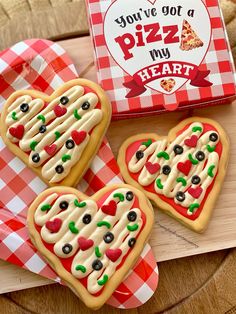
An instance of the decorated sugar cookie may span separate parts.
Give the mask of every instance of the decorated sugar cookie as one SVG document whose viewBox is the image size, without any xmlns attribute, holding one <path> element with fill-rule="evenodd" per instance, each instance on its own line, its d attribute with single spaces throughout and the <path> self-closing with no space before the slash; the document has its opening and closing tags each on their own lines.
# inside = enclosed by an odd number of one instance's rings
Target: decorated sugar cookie
<svg viewBox="0 0 236 314">
<path fill-rule="evenodd" d="M 141 134 L 130 138 L 125 141 L 119 150 L 118 162 L 123 176 L 126 181 L 144 191 L 149 198 L 160 208 L 193 230 L 201 233 L 206 227 L 216 200 L 221 190 L 225 174 L 228 161 L 229 149 L 229 140 L 223 128 L 216 122 L 209 119 L 194 117 L 183 121 L 170 131 L 168 137 L 161 137 L 155 134 Z"/>
<path fill-rule="evenodd" d="M 75 189 L 66 187 L 53 187 L 41 193 L 31 205 L 28 212 L 28 226 L 31 239 L 35 246 L 67 285 L 77 294 L 87 306 L 96 309 L 102 306 L 109 298 L 125 277 L 140 255 L 151 231 L 154 219 L 152 206 L 142 192 L 128 185 L 122 184 L 104 188 L 90 198 Z"/>
<path fill-rule="evenodd" d="M 50 96 L 31 90 L 25 90 L 18 91 L 12 94 L 4 106 L 1 118 L 1 135 L 4 141 L 10 150 L 19 157 L 44 180 L 47 184 L 52 185 L 59 184 L 71 186 L 76 185 L 89 166 L 90 162 L 96 153 L 99 147 L 110 121 L 111 111 L 110 104 L 103 90 L 96 84 L 87 80 L 81 79 L 77 79 L 68 82 L 63 85 Z"/>
</svg>

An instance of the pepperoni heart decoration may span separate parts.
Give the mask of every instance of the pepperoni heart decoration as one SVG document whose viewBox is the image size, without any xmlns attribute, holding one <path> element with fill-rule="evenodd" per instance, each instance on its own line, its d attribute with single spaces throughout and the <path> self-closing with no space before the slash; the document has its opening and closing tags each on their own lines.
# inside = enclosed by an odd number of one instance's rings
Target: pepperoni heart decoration
<svg viewBox="0 0 236 314">
<path fill-rule="evenodd" d="M 172 91 L 175 86 L 176 83 L 174 79 L 170 78 L 171 79 L 165 79 L 161 80 L 160 85 L 165 91 L 170 92 Z"/>
<path fill-rule="evenodd" d="M 118 260 L 122 253 L 122 250 L 120 249 L 107 249 L 105 253 L 106 255 L 112 262 L 116 262 Z"/>
<path fill-rule="evenodd" d="M 198 138 L 196 135 L 192 135 L 191 138 L 187 139 L 184 141 L 185 145 L 189 146 L 190 147 L 195 148 L 197 146 Z"/>
<path fill-rule="evenodd" d="M 58 218 L 56 218 L 52 221 L 47 221 L 46 224 L 46 228 L 52 232 L 50 233 L 57 233 L 60 229 L 62 224 L 62 220 Z"/>
<path fill-rule="evenodd" d="M 55 144 L 51 144 L 53 145 L 48 146 L 50 145 L 45 146 L 44 149 L 48 155 L 52 156 L 56 153 L 57 149 L 57 145 Z"/>
<path fill-rule="evenodd" d="M 77 144 L 75 145 L 80 145 L 85 139 L 87 135 L 87 132 L 83 131 L 78 131 L 74 130 L 71 132 L 71 136 L 74 141 Z"/>
<path fill-rule="evenodd" d="M 62 107 L 58 105 L 57 104 L 54 108 L 54 112 L 56 116 L 56 117 L 60 117 L 66 114 L 67 113 L 67 109 L 66 107 Z"/>
<path fill-rule="evenodd" d="M 84 251 L 90 248 L 94 245 L 94 241 L 91 239 L 85 239 L 87 238 L 80 236 L 82 237 L 79 237 L 77 241 L 78 241 L 79 246 L 82 251 Z"/>
<path fill-rule="evenodd" d="M 145 165 L 145 166 L 147 170 L 150 174 L 154 174 L 158 172 L 160 168 L 160 164 L 158 163 L 154 163 L 154 164 L 150 162 L 147 162 Z"/>
<path fill-rule="evenodd" d="M 191 169 L 192 165 L 191 161 L 189 160 L 188 160 L 184 162 L 179 162 L 177 165 L 177 169 L 181 172 L 186 176 L 188 176 L 189 173 Z"/>
<path fill-rule="evenodd" d="M 116 214 L 117 205 L 116 201 L 112 200 L 108 203 L 110 204 L 104 205 L 102 206 L 101 209 L 103 212 L 104 213 L 108 215 L 115 216 Z"/>
<path fill-rule="evenodd" d="M 18 125 L 17 127 L 13 127 L 9 128 L 9 133 L 14 137 L 20 140 L 23 138 L 24 132 L 25 130 L 23 125 Z"/>
<path fill-rule="evenodd" d="M 202 187 L 198 186 L 197 188 L 189 188 L 188 193 L 193 197 L 197 199 L 200 197 L 203 191 Z"/>
</svg>

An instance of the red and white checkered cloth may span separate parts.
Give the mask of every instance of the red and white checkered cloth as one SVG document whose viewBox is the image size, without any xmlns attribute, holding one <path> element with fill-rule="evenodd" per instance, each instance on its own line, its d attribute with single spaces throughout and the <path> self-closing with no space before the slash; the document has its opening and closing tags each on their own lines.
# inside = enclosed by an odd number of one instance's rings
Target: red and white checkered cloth
<svg viewBox="0 0 236 314">
<path fill-rule="evenodd" d="M 212 99 L 216 102 L 217 98 L 219 103 L 223 103 L 222 98 L 232 97 L 236 92 L 235 87 L 234 68 L 233 59 L 230 50 L 227 36 L 219 5 L 218 0 L 202 0 L 206 6 L 210 15 L 212 31 L 212 37 L 209 49 L 202 63 L 198 69 L 202 71 L 211 70 L 207 78 L 213 85 L 209 87 L 194 87 L 189 84 L 184 86 L 171 95 L 166 95 L 152 90 L 148 87 L 146 92 L 140 96 L 129 98 L 125 98 L 128 91 L 122 83 L 130 81 L 131 76 L 127 75 L 117 63 L 113 59 L 107 48 L 104 35 L 103 25 L 106 12 L 111 4 L 116 0 L 86 0 L 91 30 L 95 52 L 95 60 L 98 70 L 97 74 L 99 83 L 108 94 L 112 104 L 113 114 L 113 118 L 125 118 L 166 111 L 166 108 L 170 108 L 179 103 L 179 108 L 192 108 L 198 105 L 204 105 L 211 104 Z M 144 0 L 152 3 L 154 1 Z"/>
<path fill-rule="evenodd" d="M 36 196 L 47 187 L 37 175 L 25 166 L 23 162 L 9 151 L 0 137 L 0 258 L 36 273 L 59 282 L 60 280 L 54 272 L 43 260 L 30 242 L 26 225 L 27 209 Z M 63 83 L 78 76 L 74 65 L 62 47 L 50 41 L 37 39 L 21 42 L 0 53 L 0 111 L 6 99 L 16 90 L 33 88 L 49 94 Z M 135 269 L 131 274 L 133 281 L 129 281 L 119 290 L 126 292 L 127 300 L 123 298 L 124 292 L 116 294 L 109 303 L 115 306 L 136 307 L 143 303 L 145 298 L 149 299 L 154 292 L 158 281 L 158 274 L 155 259 L 149 245 L 147 245 Z M 110 183 L 122 182 L 118 167 L 107 140 L 104 139 L 99 151 L 78 187 L 82 191 L 90 195 Z M 150 276 L 145 276 L 143 265 L 146 265 L 146 274 L 151 275 L 146 284 L 145 280 Z M 138 297 L 143 288 L 146 292 L 142 298 L 143 293 Z M 132 282 L 136 282 L 135 288 Z"/>
</svg>

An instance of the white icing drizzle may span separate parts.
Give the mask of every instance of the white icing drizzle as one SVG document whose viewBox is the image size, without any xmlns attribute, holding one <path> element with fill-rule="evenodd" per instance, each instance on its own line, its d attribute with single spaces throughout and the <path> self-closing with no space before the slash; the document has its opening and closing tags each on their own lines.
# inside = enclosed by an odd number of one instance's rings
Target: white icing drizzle
<svg viewBox="0 0 236 314">
<path fill-rule="evenodd" d="M 79 279 L 87 277 L 87 289 L 92 294 L 99 292 L 103 286 L 98 283 L 106 275 L 110 279 L 114 273 L 117 267 L 130 249 L 128 243 L 131 238 L 136 238 L 141 229 L 143 222 L 141 215 L 141 210 L 138 208 L 133 208 L 135 197 L 131 200 L 126 200 L 126 193 L 130 191 L 126 188 L 121 188 L 111 192 L 102 205 L 107 205 L 112 200 L 117 203 L 117 208 L 114 216 L 104 213 L 97 205 L 95 201 L 91 200 L 80 201 L 87 204 L 83 207 L 79 208 L 74 203 L 76 196 L 72 194 L 58 195 L 56 192 L 48 196 L 36 209 L 34 218 L 36 225 L 41 226 L 41 236 L 44 241 L 48 243 L 54 244 L 54 253 L 59 257 L 64 259 L 73 256 L 71 268 L 71 272 L 75 277 Z M 111 261 L 106 254 L 106 249 L 120 249 L 122 252 L 119 258 L 115 261 Z M 52 222 L 56 219 L 60 219 L 62 222 L 60 229 L 54 233 L 49 230 L 46 224 L 48 221 Z M 79 248 L 78 239 L 81 237 L 94 241 L 93 245 L 84 251 Z M 111 232 L 114 236 L 113 242 L 108 243 L 104 242 L 104 236 L 107 232 Z M 100 270 L 94 270 L 92 265 L 95 260 L 101 260 L 102 266 Z M 126 216 L 131 210 L 136 213 L 136 217 L 135 221 L 130 222 Z M 78 229 L 78 233 L 72 233 L 68 226 L 70 222 L 74 222 L 74 226 Z M 67 210 L 62 210 L 58 205 L 63 201 L 69 202 Z M 83 221 L 83 217 L 88 214 L 91 215 L 91 222 L 86 225 Z M 71 245 L 71 252 L 67 254 L 63 253 L 63 247 L 68 244 Z M 100 221 L 107 221 L 110 225 L 110 229 L 106 226 L 96 226 Z M 42 206 L 49 203 L 52 207 L 47 211 L 42 211 Z M 137 224 L 137 230 L 132 231 L 128 230 L 127 225 L 132 226 Z M 87 271 L 76 270 L 76 265 L 83 265 Z M 115 193 L 120 193 L 125 197 L 122 202 L 118 196 L 114 197 Z M 98 247 L 101 256 L 96 256 L 94 247 Z"/>
<path fill-rule="evenodd" d="M 139 161 L 137 158 L 135 152 L 128 164 L 128 168 L 131 173 L 139 173 L 138 180 L 139 184 L 145 187 L 153 184 L 156 193 L 174 199 L 175 203 L 187 208 L 192 204 L 200 204 L 204 198 L 208 187 L 210 186 L 214 178 L 208 175 L 208 170 L 210 166 L 214 165 L 213 173 L 214 177 L 217 172 L 219 160 L 219 155 L 215 151 L 209 152 L 206 145 L 215 146 L 219 141 L 219 134 L 215 131 L 209 131 L 203 134 L 201 130 L 193 132 L 193 127 L 198 127 L 203 129 L 202 123 L 194 122 L 185 131 L 175 138 L 173 142 L 169 143 L 164 139 L 154 142 L 148 147 L 142 144 L 140 146 L 137 151 L 142 151 L 144 155 Z M 179 162 L 183 163 L 189 159 L 189 153 L 197 162 L 196 153 L 200 151 L 206 155 L 203 161 L 198 161 L 197 165 L 193 164 L 189 173 L 187 176 L 185 174 L 178 170 L 177 166 Z M 152 174 L 148 171 L 145 165 L 148 161 L 153 164 L 158 163 L 161 167 L 156 173 Z M 194 135 L 198 137 L 197 146 L 193 148 L 188 146 L 184 143 L 186 139 L 190 139 Z M 189 188 L 197 189 L 196 188 L 201 186 L 202 190 L 200 197 L 195 198 L 188 193 Z M 174 151 L 174 145 L 180 145 L 184 150 L 182 154 L 176 155 Z M 181 202 L 176 199 L 177 192 L 183 192 L 185 196 L 185 200 Z M 172 169 L 168 176 L 162 172 L 163 165 L 167 165 Z M 192 184 L 191 178 L 195 175 L 199 176 L 201 180 L 199 184 Z M 157 157 L 157 154 L 163 151 L 169 155 L 169 161 L 162 157 Z M 217 141 L 213 142 L 209 139 L 210 133 L 216 133 L 218 137 Z M 183 177 L 186 181 L 186 187 L 181 183 L 176 181 L 178 177 Z M 158 187 L 156 181 L 158 180 L 161 184 L 162 188 Z M 188 210 L 188 215 L 192 215 L 194 213 Z"/>
<path fill-rule="evenodd" d="M 40 99 L 33 99 L 29 96 L 25 95 L 18 98 L 9 106 L 6 122 L 8 127 L 7 136 L 13 143 L 19 143 L 19 147 L 25 152 L 29 153 L 29 164 L 34 167 L 42 166 L 42 176 L 51 183 L 55 183 L 59 182 L 67 176 L 72 168 L 79 160 L 86 146 L 88 145 L 90 137 L 89 133 L 102 119 L 103 115 L 101 110 L 96 108 L 98 102 L 98 98 L 96 94 L 90 92 L 86 94 L 82 86 L 74 86 L 61 95 L 56 98 L 45 107 L 45 103 Z M 69 149 L 65 146 L 66 141 L 72 139 L 71 132 L 75 130 L 78 131 L 86 131 L 88 136 L 78 145 L 75 144 L 74 148 Z M 19 140 L 10 134 L 9 129 L 11 127 L 16 128 L 19 124 L 24 126 L 24 136 Z M 62 110 L 67 109 L 67 112 L 63 116 L 57 117 L 54 111 L 55 106 L 60 106 Z M 44 148 L 52 145 L 56 145 L 55 154 L 49 155 Z M 29 108 L 27 112 L 21 112 L 20 105 L 24 103 L 28 104 Z M 64 105 L 60 104 L 60 99 L 65 96 L 69 98 L 69 102 Z M 83 110 L 81 106 L 87 101 L 90 105 L 89 109 Z M 63 170 L 60 174 L 55 170 L 58 165 L 63 166 Z M 47 127 L 45 133 L 40 133 L 39 128 L 43 125 Z M 70 159 L 66 161 L 62 161 L 63 155 L 70 155 Z M 34 162 L 32 158 L 37 153 L 40 161 Z M 79 121 L 74 115 L 75 109 L 80 117 Z M 57 140 L 54 132 L 59 132 L 61 136 Z M 32 142 L 38 143 L 32 150 L 30 146 Z M 40 114 L 45 118 L 45 122 L 38 118 Z M 13 112 L 17 120 L 12 119 Z"/>
</svg>

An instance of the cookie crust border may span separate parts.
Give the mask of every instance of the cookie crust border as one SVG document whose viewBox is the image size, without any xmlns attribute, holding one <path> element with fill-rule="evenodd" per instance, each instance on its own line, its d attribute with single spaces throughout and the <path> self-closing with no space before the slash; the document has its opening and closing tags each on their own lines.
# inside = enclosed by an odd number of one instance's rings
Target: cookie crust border
<svg viewBox="0 0 236 314">
<path fill-rule="evenodd" d="M 111 107 L 110 102 L 105 93 L 99 85 L 86 79 L 82 79 L 78 78 L 67 82 L 57 89 L 50 95 L 34 90 L 20 90 L 15 92 L 9 97 L 4 105 L 3 110 L 1 114 L 0 133 L 4 142 L 10 151 L 24 162 L 26 166 L 36 173 L 48 186 L 64 185 L 67 186 L 76 186 L 87 170 L 100 147 L 104 136 L 109 126 L 111 118 Z M 17 145 L 13 143 L 6 137 L 7 127 L 5 122 L 8 108 L 13 102 L 17 98 L 23 95 L 28 95 L 35 98 L 40 97 L 47 103 L 62 94 L 67 90 L 75 85 L 79 85 L 90 88 L 97 94 L 101 105 L 101 110 L 103 114 L 103 118 L 99 124 L 95 126 L 90 136 L 90 139 L 82 154 L 80 159 L 71 169 L 68 175 L 59 183 L 51 183 L 42 177 L 41 171 L 42 167 L 35 168 L 30 166 L 28 160 L 28 154 L 22 151 Z"/>
<path fill-rule="evenodd" d="M 196 117 L 191 117 L 184 120 L 171 129 L 170 130 L 167 136 L 160 136 L 154 133 L 144 133 L 133 136 L 124 141 L 119 150 L 117 160 L 120 170 L 125 182 L 134 186 L 144 192 L 154 205 L 162 210 L 166 213 L 174 218 L 187 227 L 196 232 L 200 233 L 204 232 L 208 224 L 214 207 L 224 181 L 224 178 L 226 173 L 229 157 L 230 144 L 228 136 L 225 131 L 219 123 L 208 118 Z M 200 122 L 210 124 L 215 127 L 220 136 L 220 140 L 222 144 L 222 153 L 220 158 L 218 171 L 213 187 L 208 196 L 202 209 L 202 211 L 198 218 L 193 221 L 181 215 L 169 204 L 160 199 L 158 195 L 147 191 L 136 181 L 130 176 L 128 168 L 126 164 L 126 150 L 133 142 L 147 138 L 151 138 L 155 140 L 160 140 L 166 138 L 170 142 L 176 138 L 176 134 L 184 128 L 188 124 L 190 124 L 194 122 Z"/>
<path fill-rule="evenodd" d="M 154 212 L 151 204 L 144 194 L 140 190 L 126 184 L 116 184 L 105 187 L 90 197 L 89 197 L 83 193 L 71 187 L 51 187 L 40 194 L 34 201 L 28 209 L 27 222 L 30 237 L 33 244 L 37 248 L 44 258 L 55 271 L 58 275 L 70 288 L 85 304 L 88 307 L 94 310 L 99 309 L 111 296 L 115 290 L 124 279 L 132 267 L 133 267 L 140 256 L 145 245 L 150 235 L 154 222 Z M 103 292 L 97 297 L 92 296 L 82 284 L 70 273 L 62 266 L 59 258 L 45 247 L 38 232 L 35 227 L 34 218 L 34 214 L 41 201 L 47 197 L 50 193 L 74 193 L 80 200 L 91 199 L 97 202 L 104 194 L 118 188 L 128 188 L 135 193 L 136 197 L 138 197 L 140 208 L 146 215 L 146 223 L 140 234 L 134 247 L 129 254 L 124 264 L 117 270 L 104 287 Z"/>
</svg>

